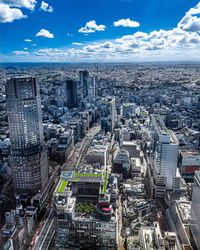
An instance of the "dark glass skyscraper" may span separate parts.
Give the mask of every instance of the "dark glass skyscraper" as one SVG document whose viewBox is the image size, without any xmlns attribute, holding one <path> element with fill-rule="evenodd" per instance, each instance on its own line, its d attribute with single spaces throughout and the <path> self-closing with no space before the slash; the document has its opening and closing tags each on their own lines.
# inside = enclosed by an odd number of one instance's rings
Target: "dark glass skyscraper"
<svg viewBox="0 0 200 250">
<path fill-rule="evenodd" d="M 7 104 L 9 127 L 11 146 L 11 154 L 9 159 L 12 172 L 13 183 L 16 194 L 28 194 L 33 195 L 44 187 L 48 178 L 48 166 L 47 153 L 45 148 L 45 144 L 43 136 L 43 128 L 42 121 L 41 102 L 38 82 L 36 78 L 27 76 L 29 77 L 18 77 L 7 81 L 6 90 L 7 100 Z"/>
<path fill-rule="evenodd" d="M 66 83 L 66 91 L 67 107 L 69 108 L 73 108 L 77 107 L 77 82 L 73 80 L 67 80 Z"/>
<path fill-rule="evenodd" d="M 83 89 L 83 97 L 85 98 L 88 94 L 89 76 L 89 72 L 85 70 L 84 71 L 80 71 L 79 74 L 80 81 L 80 85 Z"/>
</svg>

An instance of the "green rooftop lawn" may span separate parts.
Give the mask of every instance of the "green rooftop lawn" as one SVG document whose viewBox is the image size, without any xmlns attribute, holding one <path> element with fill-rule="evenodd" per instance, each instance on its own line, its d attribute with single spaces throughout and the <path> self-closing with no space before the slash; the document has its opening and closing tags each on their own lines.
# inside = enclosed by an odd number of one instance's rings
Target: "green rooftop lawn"
<svg viewBox="0 0 200 250">
<path fill-rule="evenodd" d="M 66 186 L 68 182 L 69 181 L 62 180 L 59 185 L 57 189 L 56 193 L 60 193 L 64 192 Z"/>
<path fill-rule="evenodd" d="M 74 181 L 75 181 L 75 182 L 80 180 L 78 179 L 80 178 L 75 178 L 71 180 Z"/>
<path fill-rule="evenodd" d="M 105 174 L 104 186 L 103 193 L 105 194 L 106 193 L 107 183 L 107 171 Z"/>
<path fill-rule="evenodd" d="M 94 177 L 100 177 L 103 175 L 101 174 L 94 174 L 80 173 L 75 173 L 74 177 L 88 176 L 91 177 L 89 176 Z"/>
</svg>

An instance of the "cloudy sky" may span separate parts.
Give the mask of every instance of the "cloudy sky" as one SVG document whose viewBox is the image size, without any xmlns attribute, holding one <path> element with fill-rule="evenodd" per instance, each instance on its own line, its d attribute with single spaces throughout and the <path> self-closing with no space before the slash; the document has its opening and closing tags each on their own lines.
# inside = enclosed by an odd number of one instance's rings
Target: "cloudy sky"
<svg viewBox="0 0 200 250">
<path fill-rule="evenodd" d="M 195 0 L 72 0 L 47 0 L 43 1 L 37 0 L 0 0 L 0 61 L 5 62 L 29 62 L 33 61 L 38 62 L 79 62 L 96 62 L 100 61 L 117 62 L 168 61 L 200 61 L 200 2 Z"/>
</svg>

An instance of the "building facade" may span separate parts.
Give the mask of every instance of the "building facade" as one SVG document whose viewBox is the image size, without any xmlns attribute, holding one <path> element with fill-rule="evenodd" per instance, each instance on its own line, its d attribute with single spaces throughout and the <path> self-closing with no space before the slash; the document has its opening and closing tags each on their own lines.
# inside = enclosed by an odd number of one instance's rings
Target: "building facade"
<svg viewBox="0 0 200 250">
<path fill-rule="evenodd" d="M 7 103 L 8 117 L 11 146 L 11 154 L 9 159 L 12 172 L 13 183 L 15 192 L 19 194 L 26 193 L 33 195 L 43 188 L 48 178 L 48 165 L 46 148 L 43 136 L 43 130 L 41 106 L 40 92 L 37 79 L 33 77 L 19 77 L 8 80 L 6 85 Z"/>
<path fill-rule="evenodd" d="M 79 71 L 80 86 L 83 90 L 83 97 L 84 99 L 87 95 L 88 96 L 89 79 L 89 72 L 86 70 L 82 71 Z"/>
<path fill-rule="evenodd" d="M 171 190 L 174 188 L 178 188 L 180 180 L 180 178 L 176 178 L 177 174 L 178 149 L 178 141 L 173 132 L 167 129 L 162 119 L 159 115 L 151 115 L 152 135 L 154 141 L 152 149 L 152 157 L 153 177 L 155 185 L 155 196 L 159 197 L 163 196 L 166 190 Z"/>
<path fill-rule="evenodd" d="M 113 133 L 115 126 L 115 122 L 116 116 L 115 114 L 116 112 L 115 97 L 111 97 L 109 96 L 103 99 L 105 100 L 102 101 L 101 110 L 101 128 L 105 130 L 105 132 L 109 132 Z"/>
<path fill-rule="evenodd" d="M 63 172 L 60 180 L 54 193 L 54 208 L 55 220 L 56 242 L 56 246 L 60 249 L 112 249 L 117 249 L 118 235 L 118 217 L 116 204 L 116 200 L 112 200 L 108 191 L 108 177 L 106 172 L 101 174 L 97 173 L 89 174 L 85 173 Z"/>
<path fill-rule="evenodd" d="M 190 228 L 196 245 L 197 249 L 200 249 L 200 211 L 199 207 L 200 199 L 200 171 L 196 171 L 195 173 L 194 180 L 193 192 L 192 197 L 191 210 L 190 215 L 191 213 L 190 220 Z"/>
<path fill-rule="evenodd" d="M 67 107 L 71 109 L 72 108 L 78 107 L 77 106 L 77 82 L 73 80 L 67 80 L 66 83 L 66 93 Z"/>
</svg>

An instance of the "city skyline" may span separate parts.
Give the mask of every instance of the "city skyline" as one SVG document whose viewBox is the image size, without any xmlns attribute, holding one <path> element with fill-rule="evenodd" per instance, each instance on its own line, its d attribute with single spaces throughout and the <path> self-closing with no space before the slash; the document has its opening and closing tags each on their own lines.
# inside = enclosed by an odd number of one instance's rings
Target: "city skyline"
<svg viewBox="0 0 200 250">
<path fill-rule="evenodd" d="M 1 38 L 0 45 L 1 50 L 0 57 L 0 62 L 47 62 L 51 61 L 60 62 L 132 62 L 155 61 L 199 61 L 199 56 L 200 38 L 199 34 L 200 28 L 200 2 L 193 0 L 191 1 L 181 0 L 162 2 L 155 0 L 150 3 L 146 0 L 140 1 L 125 0 L 109 1 L 101 0 L 93 2 L 89 0 L 82 2 L 78 0 L 67 4 L 66 1 L 53 2 L 49 0 L 41 1 L 30 0 L 26 1 L 18 0 L 14 1 L 0 0 L 0 34 Z M 13 36 L 15 40 L 13 44 Z"/>
</svg>

